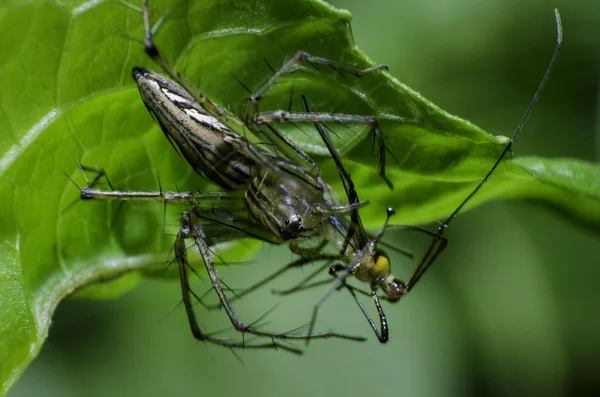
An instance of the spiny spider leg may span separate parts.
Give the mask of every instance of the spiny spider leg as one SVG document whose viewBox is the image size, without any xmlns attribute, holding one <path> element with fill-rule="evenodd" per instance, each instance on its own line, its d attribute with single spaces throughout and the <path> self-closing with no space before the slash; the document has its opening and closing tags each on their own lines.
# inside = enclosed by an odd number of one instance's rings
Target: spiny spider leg
<svg viewBox="0 0 600 397">
<path fill-rule="evenodd" d="M 352 123 L 369 126 L 378 145 L 380 158 L 378 171 L 381 177 L 392 190 L 393 185 L 386 175 L 386 151 L 385 140 L 375 117 L 337 113 L 309 112 L 303 113 L 280 110 L 267 112 L 259 112 L 258 106 L 264 94 L 275 86 L 281 77 L 292 72 L 298 64 L 305 63 L 314 65 L 319 64 L 325 65 L 336 71 L 361 77 L 381 69 L 388 70 L 387 65 L 382 64 L 364 69 L 359 69 L 354 66 L 336 62 L 323 57 L 314 56 L 305 52 L 299 51 L 282 65 L 280 69 L 272 75 L 266 83 L 250 96 L 246 104 L 244 112 L 244 118 L 247 125 L 254 124 L 273 123 L 318 122 Z"/>
<path fill-rule="evenodd" d="M 182 297 L 188 320 L 193 335 L 197 340 L 206 341 L 229 348 L 267 348 L 282 349 L 297 354 L 302 354 L 302 351 L 291 347 L 273 340 L 269 343 L 255 345 L 247 344 L 243 341 L 239 342 L 214 337 L 208 334 L 202 332 L 194 311 L 191 290 L 190 291 L 187 257 L 187 248 L 185 244 L 185 239 L 191 235 L 192 230 L 189 224 L 189 218 L 185 212 L 182 217 L 182 227 L 177 236 L 175 244 L 175 250 L 180 276 L 182 292 Z"/>
<path fill-rule="evenodd" d="M 244 209 L 240 197 L 223 192 L 210 191 L 204 192 L 134 191 L 108 191 L 85 188 L 81 188 L 81 200 L 97 200 L 142 201 L 146 202 L 155 201 L 171 204 L 183 204 L 194 206 L 196 217 L 210 222 L 213 227 L 220 226 L 219 230 L 224 229 L 230 233 L 226 236 L 230 239 L 250 237 L 280 245 L 282 241 L 261 225 L 248 218 L 242 213 Z"/>
<path fill-rule="evenodd" d="M 297 65 L 302 63 L 317 64 L 321 64 L 326 65 L 331 68 L 338 71 L 349 74 L 353 74 L 358 77 L 383 69 L 387 70 L 388 66 L 384 64 L 376 65 L 372 67 L 364 69 L 359 69 L 355 67 L 337 62 L 321 57 L 314 56 L 302 51 L 299 51 L 282 65 L 280 69 L 273 74 L 266 83 L 255 92 L 249 99 L 244 112 L 246 122 L 252 122 L 252 120 L 258 113 L 258 105 L 264 94 L 276 85 L 279 79 L 283 76 L 293 71 Z M 312 119 L 311 122 L 316 120 Z"/>
<path fill-rule="evenodd" d="M 134 201 L 150 202 L 154 201 L 166 204 L 182 204 L 194 207 L 198 218 L 211 222 L 209 227 L 222 231 L 226 230 L 228 239 L 251 237 L 276 244 L 281 244 L 282 240 L 273 234 L 262 225 L 249 218 L 245 211 L 244 203 L 241 196 L 235 193 L 215 191 L 197 191 L 193 192 L 165 191 L 155 191 L 101 190 L 88 187 L 82 188 L 78 186 L 80 190 L 80 199 L 87 200 L 121 201 L 121 202 Z M 106 178 L 106 174 L 102 169 L 95 170 L 88 167 L 81 166 L 82 170 L 86 169 L 96 171 L 97 175 L 87 184 L 91 186 L 98 184 L 101 176 Z"/>
<path fill-rule="evenodd" d="M 198 205 L 203 202 L 205 208 L 209 208 L 217 203 L 221 205 L 240 201 L 239 197 L 231 196 L 224 192 L 215 191 L 195 192 L 155 191 L 130 191 L 110 190 L 110 191 L 95 189 L 86 187 L 80 189 L 80 198 L 83 200 L 98 200 L 139 201 L 155 201 L 164 202 L 170 204 L 181 204 Z"/>
<path fill-rule="evenodd" d="M 365 116 L 335 113 L 311 112 L 301 113 L 303 112 L 294 112 L 279 110 L 274 111 L 270 111 L 257 114 L 254 118 L 254 122 L 259 125 L 270 123 L 286 123 L 319 122 L 323 123 L 327 122 L 341 124 L 349 123 L 366 125 L 371 127 L 371 132 L 377 144 L 379 153 L 378 172 L 381 177 L 391 190 L 393 188 L 393 184 L 386 175 L 386 160 L 388 150 L 383 133 L 379 127 L 377 119 L 371 116 Z"/>
<path fill-rule="evenodd" d="M 260 113 L 254 118 L 254 122 L 260 125 L 266 123 L 290 123 L 313 122 L 318 121 L 323 123 L 327 122 L 341 124 L 349 123 L 366 125 L 371 127 L 370 133 L 373 134 L 374 139 L 377 144 L 379 153 L 378 172 L 381 177 L 391 190 L 393 188 L 393 184 L 386 175 L 386 161 L 388 150 L 383 133 L 379 127 L 377 119 L 371 116 L 365 116 L 335 113 L 311 112 L 306 113 L 277 110 Z"/>
<path fill-rule="evenodd" d="M 219 298 L 221 305 L 226 312 L 232 324 L 237 331 L 276 339 L 285 339 L 289 340 L 304 339 L 318 339 L 335 337 L 345 339 L 361 341 L 365 338 L 341 334 L 329 331 L 315 334 L 310 333 L 305 335 L 271 332 L 257 329 L 243 323 L 233 310 L 224 291 L 222 283 L 214 266 L 214 263 L 210 254 L 203 229 L 199 222 L 193 208 L 192 210 L 183 214 L 181 220 L 181 228 L 176 241 L 176 255 L 178 259 L 185 307 L 193 334 L 198 339 L 202 340 L 207 336 L 202 334 L 196 320 L 189 291 L 189 276 L 187 273 L 187 251 L 185 247 L 185 239 L 190 238 L 194 240 L 196 246 L 202 257 L 212 285 Z"/>
</svg>

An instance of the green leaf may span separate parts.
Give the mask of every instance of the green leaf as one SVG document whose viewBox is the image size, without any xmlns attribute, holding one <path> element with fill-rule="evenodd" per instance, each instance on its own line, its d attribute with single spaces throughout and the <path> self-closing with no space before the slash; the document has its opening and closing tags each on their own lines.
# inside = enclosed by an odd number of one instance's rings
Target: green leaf
<svg viewBox="0 0 600 397">
<path fill-rule="evenodd" d="M 5 393 L 39 351 L 47 335 L 53 311 L 61 300 L 94 283 L 119 280 L 81 293 L 96 298 L 113 296 L 134 286 L 139 274 L 118 278 L 137 270 L 164 269 L 174 239 L 163 235 L 162 206 L 150 204 L 119 206 L 115 203 L 95 202 L 77 203 L 78 191 L 66 175 L 81 185 L 86 183 L 75 162 L 104 168 L 115 186 L 120 188 L 157 190 L 157 173 L 165 190 L 213 188 L 194 174 L 168 144 L 142 104 L 130 75 L 134 64 L 158 70 L 142 51 L 142 16 L 117 2 L 63 1 L 4 1 L 0 10 L 0 264 L 0 379 Z M 380 226 L 389 205 L 398 210 L 397 223 L 424 223 L 439 219 L 451 212 L 488 170 L 507 142 L 505 138 L 491 136 L 468 122 L 449 115 L 394 79 L 387 71 L 361 77 L 344 76 L 325 68 L 304 67 L 281 81 L 261 104 L 261 110 L 287 108 L 291 97 L 292 109 L 303 109 L 298 93 L 307 97 L 313 111 L 332 111 L 377 116 L 395 159 L 388 158 L 389 175 L 396 187 L 391 192 L 377 176 L 377 156 L 371 154 L 368 126 L 333 126 L 335 143 L 344 156 L 362 197 L 372 202 L 362 213 L 369 227 Z M 373 65 L 355 46 L 349 27 L 350 15 L 319 1 L 281 0 L 152 2 L 154 16 L 169 14 L 157 33 L 157 43 L 168 59 L 206 94 L 239 115 L 248 96 L 244 86 L 256 89 L 272 74 L 269 65 L 277 67 L 299 50 L 364 67 Z M 491 198 L 541 198 L 597 231 L 600 220 L 599 166 L 577 161 L 527 158 L 503 164 L 487 186 L 469 203 L 470 208 Z M 309 127 L 285 126 L 286 131 L 306 150 L 320 157 L 325 180 L 339 187 L 337 172 Z M 228 262 L 247 258 L 259 246 L 255 240 L 229 247 Z M 177 227 L 179 208 L 170 208 L 165 218 L 170 230 Z"/>
</svg>

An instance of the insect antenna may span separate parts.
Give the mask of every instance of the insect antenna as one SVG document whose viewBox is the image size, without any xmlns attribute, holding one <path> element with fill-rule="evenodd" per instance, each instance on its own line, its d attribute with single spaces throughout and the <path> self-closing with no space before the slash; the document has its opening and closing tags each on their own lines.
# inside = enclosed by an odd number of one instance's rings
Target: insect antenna
<svg viewBox="0 0 600 397">
<path fill-rule="evenodd" d="M 438 228 L 438 231 L 420 263 L 407 285 L 407 292 L 411 290 L 420 278 L 445 248 L 447 245 L 447 240 L 443 236 L 444 232 L 452 221 L 461 210 L 484 185 L 492 175 L 506 155 L 510 152 L 512 153 L 512 147 L 547 84 L 549 78 L 553 71 L 562 47 L 563 35 L 562 24 L 560 15 L 557 9 L 554 10 L 555 15 L 557 34 L 557 39 L 554 52 L 543 78 L 533 98 L 521 120 L 512 135 L 508 143 L 493 165 L 482 179 L 477 185 Z"/>
</svg>

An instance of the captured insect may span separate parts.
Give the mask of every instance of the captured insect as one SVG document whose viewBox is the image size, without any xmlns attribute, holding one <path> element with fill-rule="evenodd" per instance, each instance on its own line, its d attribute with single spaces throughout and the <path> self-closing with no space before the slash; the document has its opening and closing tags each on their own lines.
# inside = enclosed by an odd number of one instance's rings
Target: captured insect
<svg viewBox="0 0 600 397">
<path fill-rule="evenodd" d="M 554 56 L 533 101 L 506 148 L 482 180 L 434 234 L 418 227 L 408 227 L 432 236 L 432 242 L 407 284 L 392 275 L 388 257 L 377 247 L 386 228 L 399 226 L 385 224 L 376 235 L 369 234 L 362 225 L 359 214 L 360 202 L 352 181 L 326 131 L 325 122 L 354 122 L 370 125 L 379 144 L 382 160 L 379 172 L 387 184 L 392 185 L 385 175 L 385 148 L 382 134 L 374 117 L 311 112 L 306 103 L 306 114 L 281 111 L 258 113 L 258 107 L 262 94 L 275 84 L 280 76 L 291 71 L 297 62 L 315 62 L 359 76 L 385 67 L 381 66 L 360 70 L 300 52 L 289 61 L 258 91 L 249 98 L 243 122 L 205 97 L 172 68 L 153 43 L 146 0 L 143 10 L 147 52 L 177 84 L 145 69 L 136 68 L 133 73 L 145 104 L 157 120 L 168 139 L 195 171 L 224 188 L 227 192 L 131 192 L 94 190 L 97 177 L 80 193 L 84 199 L 149 200 L 189 204 L 192 208 L 181 216 L 181 228 L 175 243 L 175 254 L 179 267 L 184 303 L 192 331 L 196 338 L 229 347 L 276 347 L 293 349 L 277 343 L 251 345 L 214 337 L 201 331 L 193 311 L 186 253 L 185 240 L 191 238 L 200 252 L 220 302 L 237 330 L 274 339 L 307 339 L 325 337 L 360 338 L 329 332 L 312 334 L 318 308 L 330 293 L 343 286 L 353 295 L 381 343 L 388 340 L 387 322 L 377 292 L 380 288 L 388 301 L 397 301 L 409 291 L 446 247 L 445 230 L 455 216 L 486 182 L 510 149 L 541 92 L 555 64 L 563 40 L 559 15 L 556 11 L 558 39 Z M 320 260 L 342 262 L 330 268 L 330 274 L 336 278 L 316 304 L 307 335 L 268 332 L 244 325 L 233 311 L 213 264 L 208 248 L 212 241 L 208 231 L 217 231 L 224 228 L 236 231 L 238 237 L 254 237 L 277 245 L 291 240 L 289 249 L 303 256 L 285 269 Z M 312 160 L 273 127 L 277 122 L 312 122 L 335 162 L 346 191 L 348 205 L 338 206 L 332 202 L 328 185 L 320 179 L 318 168 Z M 380 323 L 380 331 L 358 299 L 355 288 L 348 285 L 345 280 L 351 275 L 370 284 L 370 293 L 376 305 Z M 324 237 L 324 243 L 309 250 L 296 243 L 297 238 Z M 327 243 L 331 243 L 339 249 L 338 255 L 325 255 L 322 250 Z M 268 142 L 278 150 L 259 149 L 260 139 Z M 309 284 L 299 284 L 293 291 L 306 288 Z M 387 220 L 394 212 L 389 210 Z"/>
</svg>

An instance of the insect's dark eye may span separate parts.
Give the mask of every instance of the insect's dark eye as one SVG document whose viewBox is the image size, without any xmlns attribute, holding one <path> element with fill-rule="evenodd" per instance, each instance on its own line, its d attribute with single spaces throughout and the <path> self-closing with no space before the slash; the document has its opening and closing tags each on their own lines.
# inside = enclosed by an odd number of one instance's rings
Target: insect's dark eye
<svg viewBox="0 0 600 397">
<path fill-rule="evenodd" d="M 395 302 L 399 300 L 403 296 L 407 293 L 406 284 L 401 280 L 395 278 L 386 284 L 383 288 L 387 295 L 390 302 Z"/>
</svg>

